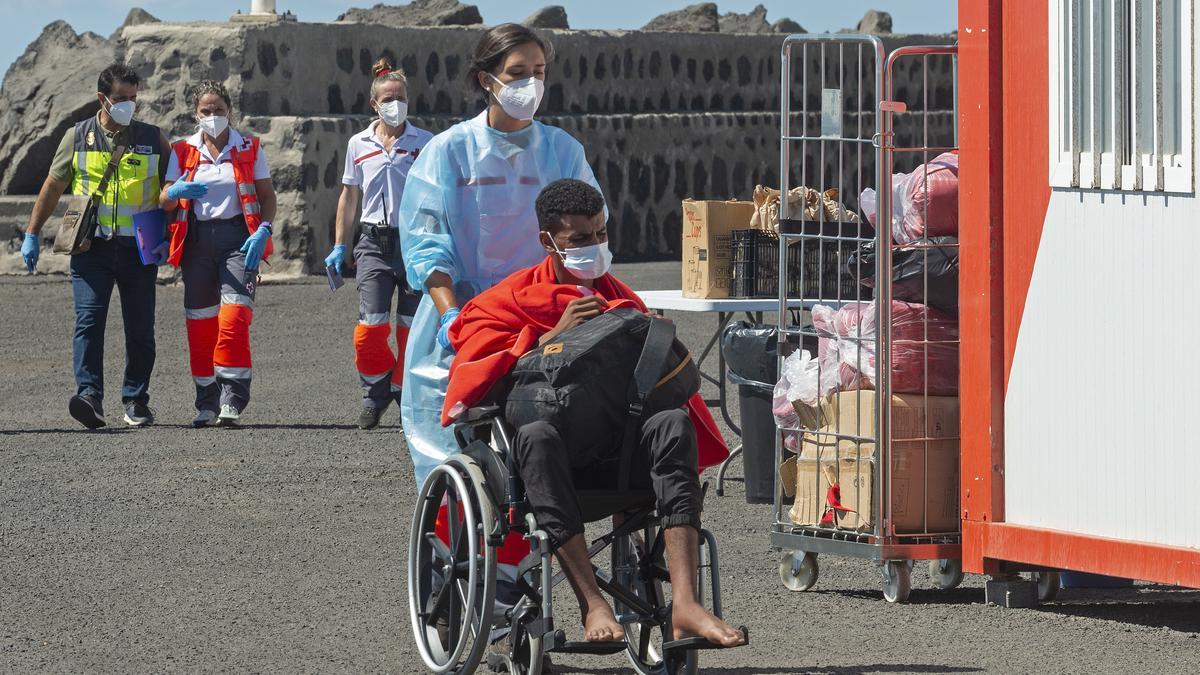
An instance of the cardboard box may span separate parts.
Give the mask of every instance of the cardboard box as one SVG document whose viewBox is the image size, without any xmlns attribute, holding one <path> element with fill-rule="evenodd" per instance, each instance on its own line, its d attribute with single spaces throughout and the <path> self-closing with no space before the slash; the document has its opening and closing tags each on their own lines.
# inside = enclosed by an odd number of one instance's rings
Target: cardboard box
<svg viewBox="0 0 1200 675">
<path fill-rule="evenodd" d="M 924 441 L 897 441 L 893 443 L 892 464 L 892 518 L 896 534 L 951 532 L 958 530 L 959 460 L 959 444 L 956 439 L 930 440 L 927 455 Z M 789 459 L 780 470 L 786 496 L 796 496 L 789 515 L 797 525 L 817 526 L 831 505 L 828 498 L 830 486 L 836 484 L 840 490 L 840 505 L 849 511 L 834 511 L 834 522 L 839 529 L 869 533 L 874 527 L 873 511 L 875 484 L 875 459 L 868 454 L 834 456 L 827 458 L 796 457 Z M 926 475 L 926 455 L 928 459 L 928 475 Z M 863 444 L 864 451 L 872 446 Z"/>
<path fill-rule="evenodd" d="M 808 526 L 818 526 L 826 508 L 826 496 L 828 491 L 830 475 L 821 469 L 830 467 L 830 463 L 808 458 L 791 458 L 792 493 L 796 496 L 789 514 L 793 523 Z"/>
<path fill-rule="evenodd" d="M 796 525 L 817 526 L 830 506 L 828 498 L 830 485 L 839 485 L 841 506 L 850 511 L 834 513 L 837 528 L 864 532 L 872 530 L 875 483 L 875 444 L 832 436 L 840 423 L 840 434 L 875 437 L 876 394 L 872 390 L 834 394 L 821 403 L 825 426 L 819 432 L 803 434 L 799 455 L 781 470 L 781 479 L 796 498 L 790 514 Z M 894 396 L 892 406 L 894 439 L 892 443 L 892 518 L 895 531 L 900 534 L 957 531 L 959 522 L 959 444 L 958 399 L 951 397 L 929 397 L 927 408 L 925 396 Z M 927 417 L 931 441 L 915 440 L 924 437 Z"/>
<path fill-rule="evenodd" d="M 792 405 L 799 419 L 802 429 L 816 430 L 824 426 L 822 411 L 820 407 L 815 405 L 811 406 L 806 404 L 801 401 L 793 401 Z"/>
<path fill-rule="evenodd" d="M 705 201 L 685 200 L 682 205 L 683 215 L 682 240 L 682 293 L 684 297 L 708 299 L 729 297 L 731 278 L 730 232 L 735 229 L 746 229 L 754 212 L 753 202 L 729 201 Z"/>
<path fill-rule="evenodd" d="M 830 458 L 836 457 L 833 441 L 810 432 L 802 434 L 799 455 L 789 458 L 780 468 L 780 483 L 785 497 L 794 497 L 794 502 L 790 514 L 792 521 L 799 525 L 817 526 L 824 512 L 829 482 L 827 477 L 823 475 L 822 466 L 830 464 Z"/>
<path fill-rule="evenodd" d="M 892 397 L 891 417 L 892 423 L 892 438 L 897 439 L 934 438 L 956 438 L 960 436 L 959 403 L 958 397 L 927 397 L 917 394 L 897 394 Z M 857 390 L 832 394 L 821 402 L 823 423 L 829 430 L 837 430 L 839 434 L 872 438 L 876 437 L 877 405 L 877 393 L 871 390 Z M 926 420 L 928 420 L 928 436 L 926 436 Z"/>
<path fill-rule="evenodd" d="M 894 441 L 892 452 L 892 519 L 896 534 L 954 532 L 959 528 L 958 505 L 959 483 L 958 477 L 959 443 L 957 439 L 929 440 L 927 453 L 924 441 Z M 842 459 L 837 463 L 842 505 L 853 512 L 836 513 L 836 523 L 840 530 L 871 531 L 874 526 L 872 514 L 875 486 L 874 463 L 866 457 Z"/>
<path fill-rule="evenodd" d="M 780 488 L 784 497 L 795 497 L 797 457 L 791 457 L 783 462 L 780 467 L 779 474 Z"/>
</svg>

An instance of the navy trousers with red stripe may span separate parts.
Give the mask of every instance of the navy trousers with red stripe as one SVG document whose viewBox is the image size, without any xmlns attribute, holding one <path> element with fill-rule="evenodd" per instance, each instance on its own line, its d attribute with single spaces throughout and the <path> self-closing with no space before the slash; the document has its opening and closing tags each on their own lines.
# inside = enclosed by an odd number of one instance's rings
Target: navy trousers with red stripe
<svg viewBox="0 0 1200 675">
<path fill-rule="evenodd" d="M 195 409 L 217 411 L 220 405 L 231 405 L 240 412 L 248 405 L 252 375 L 249 330 L 252 322 L 256 283 L 246 279 L 245 256 L 239 249 L 248 236 L 245 220 L 240 216 L 231 220 L 195 221 L 191 224 L 181 263 L 191 371 L 196 388 Z"/>
<path fill-rule="evenodd" d="M 357 282 L 360 300 L 359 321 L 355 330 L 355 346 L 356 366 L 363 389 L 363 405 L 385 409 L 391 400 L 399 401 L 405 361 L 405 347 L 420 295 L 412 292 L 407 285 L 404 267 L 399 257 L 384 249 L 376 238 L 364 233 L 354 250 Z M 394 354 L 390 345 L 392 299 L 397 296 L 395 350 Z"/>
</svg>

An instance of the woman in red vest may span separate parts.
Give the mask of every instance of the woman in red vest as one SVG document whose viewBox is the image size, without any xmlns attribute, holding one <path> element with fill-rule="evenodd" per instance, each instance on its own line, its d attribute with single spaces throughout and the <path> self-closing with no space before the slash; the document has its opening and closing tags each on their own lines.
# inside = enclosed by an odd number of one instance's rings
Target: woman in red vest
<svg viewBox="0 0 1200 675">
<path fill-rule="evenodd" d="M 223 84 L 205 80 L 195 87 L 190 101 L 200 130 L 188 139 L 175 142 L 159 203 L 169 212 L 176 211 L 170 230 L 169 263 L 181 267 L 191 370 L 196 389 L 195 406 L 198 412 L 192 426 L 236 426 L 250 398 L 251 364 L 249 333 L 260 262 L 272 254 L 271 225 L 276 209 L 276 195 L 258 138 L 244 136 L 229 126 L 231 100 Z"/>
</svg>

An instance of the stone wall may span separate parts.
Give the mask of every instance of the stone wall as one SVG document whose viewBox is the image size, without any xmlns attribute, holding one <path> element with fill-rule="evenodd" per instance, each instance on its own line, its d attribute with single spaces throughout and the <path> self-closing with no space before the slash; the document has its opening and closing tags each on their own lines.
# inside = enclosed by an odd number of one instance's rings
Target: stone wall
<svg viewBox="0 0 1200 675">
<path fill-rule="evenodd" d="M 271 24 L 153 24 L 124 28 L 114 50 L 144 76 L 138 116 L 166 128 L 174 138 L 190 132 L 194 125 L 185 98 L 188 85 L 205 77 L 224 81 L 231 93 L 239 126 L 262 137 L 281 198 L 273 273 L 302 273 L 318 269 L 331 240 L 346 138 L 369 123 L 370 65 L 382 55 L 392 57 L 410 76 L 410 113 L 415 124 L 436 132 L 480 111 L 486 99 L 464 79 L 469 53 L 481 30 L 474 28 L 393 28 L 376 25 L 279 23 Z M 678 256 L 682 198 L 748 199 L 755 184 L 777 185 L 779 161 L 779 64 L 783 36 L 585 31 L 550 31 L 555 53 L 540 121 L 563 127 L 582 142 L 610 204 L 614 252 L 623 260 Z M 792 129 L 818 129 L 822 88 L 842 88 L 846 123 L 873 127 L 873 93 L 854 94 L 860 74 L 869 82 L 870 59 L 860 65 L 854 47 L 842 51 L 843 66 L 835 66 L 831 47 L 824 68 L 814 47 L 806 68 L 796 67 L 790 92 L 797 116 Z M 74 121 L 96 109 L 90 87 L 55 92 L 55 106 L 71 114 L 48 115 L 36 132 L 36 143 L 20 149 L 5 142 L 0 154 L 0 193 L 30 194 L 40 185 L 50 158 L 41 150 Z M 929 71 L 929 111 L 911 101 L 910 127 L 917 118 L 945 137 L 953 136 L 953 89 L 951 71 L 934 65 Z M 923 104 L 924 80 L 914 61 L 897 68 L 897 93 Z M 835 144 L 808 143 L 808 163 L 793 162 L 793 182 L 812 174 L 822 151 L 836 152 Z M 847 160 L 840 170 L 848 186 L 860 172 L 870 175 L 875 166 L 868 151 L 862 163 Z M 946 36 L 885 36 L 886 47 L 947 42 Z M 10 72 L 0 93 L 0 103 L 10 102 L 21 80 Z M 18 120 L 0 110 L 0 139 Z M 101 48 L 82 44 L 75 57 Z M 848 206 L 856 207 L 856 195 L 846 194 Z M 835 183 L 831 172 L 822 185 Z"/>
</svg>

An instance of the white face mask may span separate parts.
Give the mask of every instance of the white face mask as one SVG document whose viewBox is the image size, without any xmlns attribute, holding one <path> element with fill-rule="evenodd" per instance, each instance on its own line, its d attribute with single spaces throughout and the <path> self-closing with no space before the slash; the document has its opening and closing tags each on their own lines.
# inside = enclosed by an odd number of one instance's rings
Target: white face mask
<svg viewBox="0 0 1200 675">
<path fill-rule="evenodd" d="M 531 77 L 505 84 L 495 77 L 489 74 L 503 88 L 495 95 L 505 113 L 516 120 L 525 121 L 532 120 L 540 104 L 544 94 L 544 81 L 535 77 Z"/>
<path fill-rule="evenodd" d="M 381 120 L 390 127 L 398 127 L 405 123 L 407 118 L 408 106 L 406 102 L 397 100 L 393 100 L 379 105 L 377 112 Z"/>
<path fill-rule="evenodd" d="M 582 280 L 592 280 L 601 277 L 610 269 L 612 261 L 612 254 L 609 249 L 607 241 L 597 244 L 584 247 L 560 250 L 551 236 L 551 243 L 562 259 L 564 267 L 575 277 Z"/>
<path fill-rule="evenodd" d="M 205 134 L 214 140 L 222 134 L 228 127 L 228 118 L 225 116 L 214 116 L 201 117 L 198 121 L 200 130 Z"/>
<path fill-rule="evenodd" d="M 109 116 L 119 125 L 124 126 L 128 126 L 132 120 L 136 109 L 136 103 L 133 101 L 125 101 L 115 104 L 106 97 L 105 97 L 110 106 L 108 112 Z"/>
</svg>

